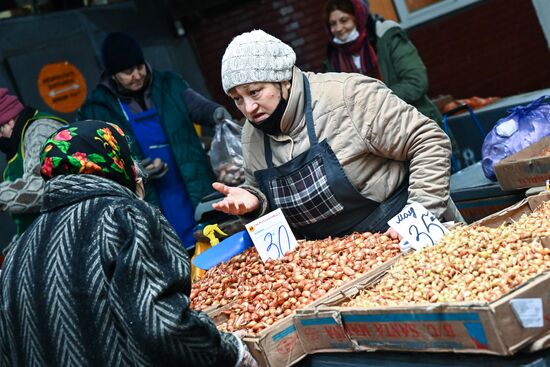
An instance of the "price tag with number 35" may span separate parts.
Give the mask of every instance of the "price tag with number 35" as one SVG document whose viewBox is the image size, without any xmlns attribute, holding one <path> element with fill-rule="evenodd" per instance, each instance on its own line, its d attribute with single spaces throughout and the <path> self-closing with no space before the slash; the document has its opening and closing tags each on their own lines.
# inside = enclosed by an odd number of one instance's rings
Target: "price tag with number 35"
<svg viewBox="0 0 550 367">
<path fill-rule="evenodd" d="M 418 203 L 414 203 L 406 205 L 400 213 L 387 223 L 398 232 L 402 236 L 404 240 L 408 241 L 411 247 L 416 250 L 422 249 L 423 247 L 435 245 L 448 231 L 431 212 Z"/>
<path fill-rule="evenodd" d="M 261 258 L 264 262 L 270 259 L 278 259 L 284 257 L 285 252 L 292 250 L 296 247 L 297 243 L 296 239 L 288 223 L 281 210 L 277 209 L 247 224 L 246 228 Z"/>
</svg>

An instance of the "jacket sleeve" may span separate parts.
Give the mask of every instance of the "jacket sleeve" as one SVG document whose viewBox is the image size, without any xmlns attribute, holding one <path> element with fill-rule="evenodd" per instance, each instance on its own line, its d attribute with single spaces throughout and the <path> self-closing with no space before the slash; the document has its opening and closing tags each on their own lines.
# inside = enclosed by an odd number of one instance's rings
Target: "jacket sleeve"
<svg viewBox="0 0 550 367">
<path fill-rule="evenodd" d="M 245 123 L 242 130 L 241 137 L 243 155 L 244 182 L 240 187 L 255 195 L 260 200 L 260 208 L 252 213 L 245 215 L 239 217 L 245 223 L 256 219 L 268 213 L 270 209 L 267 197 L 260 189 L 250 165 L 258 165 L 258 160 L 265 160 L 264 155 L 255 154 L 259 149 L 263 152 L 263 140 L 258 137 L 249 123 Z"/>
<path fill-rule="evenodd" d="M 201 125 L 206 126 L 213 127 L 215 124 L 213 117 L 214 112 L 220 105 L 208 99 L 192 89 L 193 88 L 188 88 L 183 91 L 183 99 L 189 111 L 190 116 L 192 121 Z"/>
<path fill-rule="evenodd" d="M 242 355 L 242 342 L 231 334 L 220 333 L 206 314 L 191 309 L 189 296 L 191 287 L 189 258 L 177 236 L 160 212 L 144 202 L 139 202 L 131 207 L 117 208 L 114 213 L 117 223 L 121 223 L 127 240 L 115 258 L 115 264 L 109 264 L 109 268 L 114 268 L 110 281 L 110 292 L 108 296 L 126 333 L 137 341 L 136 349 L 141 351 L 153 366 L 235 366 Z"/>
<path fill-rule="evenodd" d="M 9 359 L 10 353 L 8 342 L 10 339 L 8 336 L 9 330 L 12 330 L 8 324 L 6 318 L 4 310 L 0 308 L 0 366 L 9 366 L 11 362 Z"/>
<path fill-rule="evenodd" d="M 409 104 L 414 104 L 414 102 L 419 100 L 427 93 L 428 87 L 428 81 L 426 68 L 413 44 L 408 39 L 404 33 L 402 31 L 394 33 L 391 37 L 389 47 L 390 57 L 394 70 L 397 75 L 398 82 L 388 86 L 395 94 Z"/>
<path fill-rule="evenodd" d="M 367 77 L 351 77 L 346 81 L 345 92 L 346 106 L 357 131 L 363 138 L 366 148 L 366 154 L 372 154 L 385 158 L 398 164 L 405 162 L 409 167 L 409 202 L 414 201 L 420 203 L 438 217 L 442 217 L 443 213 L 446 209 L 449 196 L 450 172 L 450 157 L 451 147 L 449 139 L 436 123 L 419 112 L 412 106 L 405 103 L 381 83 Z M 392 162 L 388 162 L 386 166 L 391 168 Z"/>
<path fill-rule="evenodd" d="M 45 183 L 40 174 L 40 154 L 43 144 L 49 136 L 53 134 L 62 124 L 58 122 L 50 119 L 41 119 L 30 125 L 25 133 L 23 146 L 24 158 L 24 172 L 22 177 L 13 181 L 5 181 L 0 184 L 0 211 L 7 211 L 14 213 L 38 212 L 40 209 L 42 196 Z"/>
</svg>

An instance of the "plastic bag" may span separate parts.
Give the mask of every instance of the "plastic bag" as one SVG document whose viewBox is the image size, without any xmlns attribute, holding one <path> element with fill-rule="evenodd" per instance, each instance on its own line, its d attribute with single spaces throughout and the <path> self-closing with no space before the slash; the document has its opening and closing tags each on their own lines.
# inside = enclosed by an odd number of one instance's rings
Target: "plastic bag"
<svg viewBox="0 0 550 367">
<path fill-rule="evenodd" d="M 211 144 L 210 155 L 211 162 L 214 172 L 218 178 L 219 182 L 232 186 L 236 186 L 244 182 L 243 156 L 242 151 L 241 135 L 242 127 L 229 119 L 225 119 L 223 123 L 216 125 L 213 139 Z"/>
<path fill-rule="evenodd" d="M 482 168 L 486 177 L 496 182 L 496 177 L 494 171 L 494 165 L 503 159 L 550 135 L 550 104 L 548 99 L 550 96 L 544 96 L 525 106 L 518 106 L 508 110 L 509 115 L 500 119 L 486 137 L 482 146 Z"/>
</svg>

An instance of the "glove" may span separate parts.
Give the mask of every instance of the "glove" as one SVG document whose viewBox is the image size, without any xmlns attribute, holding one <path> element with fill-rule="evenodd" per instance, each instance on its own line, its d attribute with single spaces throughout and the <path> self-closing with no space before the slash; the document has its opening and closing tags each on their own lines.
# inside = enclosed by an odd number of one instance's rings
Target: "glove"
<svg viewBox="0 0 550 367">
<path fill-rule="evenodd" d="M 250 353 L 247 347 L 245 345 L 245 348 L 242 361 L 240 365 L 240 367 L 259 367 L 258 363 Z"/>
<path fill-rule="evenodd" d="M 216 124 L 221 124 L 225 119 L 232 120 L 232 116 L 231 115 L 225 108 L 220 106 L 221 107 L 216 108 L 213 114 L 213 119 Z"/>
<path fill-rule="evenodd" d="M 242 352 L 242 357 L 239 364 L 235 367 L 259 367 L 257 362 L 251 354 L 246 344 L 241 340 L 246 334 L 243 330 L 239 330 L 232 333 L 236 338 L 232 340 L 234 340 L 239 344 L 239 348 Z"/>
<path fill-rule="evenodd" d="M 164 176 L 168 170 L 168 165 L 159 158 L 155 158 L 153 161 L 151 158 L 146 158 L 138 162 L 143 170 L 145 177 L 144 177 L 146 181 L 155 180 L 153 179 L 158 179 Z"/>
<path fill-rule="evenodd" d="M 243 353 L 243 357 L 239 366 L 240 367 L 259 367 L 258 363 L 257 362 L 254 358 L 249 351 L 249 350 L 245 343 L 243 342 L 244 351 Z"/>
</svg>

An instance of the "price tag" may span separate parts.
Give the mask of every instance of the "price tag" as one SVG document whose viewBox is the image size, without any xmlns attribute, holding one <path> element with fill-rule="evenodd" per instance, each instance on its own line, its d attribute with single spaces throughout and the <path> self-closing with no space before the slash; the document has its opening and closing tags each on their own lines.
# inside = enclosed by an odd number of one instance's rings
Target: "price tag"
<svg viewBox="0 0 550 367">
<path fill-rule="evenodd" d="M 281 210 L 277 209 L 247 224 L 246 228 L 251 237 L 254 244 L 261 258 L 264 262 L 270 259 L 278 259 L 284 256 L 285 253 L 295 248 L 297 244 L 296 239 L 288 223 Z"/>
<path fill-rule="evenodd" d="M 427 246 L 434 246 L 448 231 L 437 219 L 431 212 L 418 203 L 413 203 L 405 206 L 401 212 L 390 220 L 388 224 L 398 232 L 402 236 L 404 241 L 408 241 L 409 245 L 415 250 L 419 250 Z"/>
<path fill-rule="evenodd" d="M 543 311 L 543 306 L 542 299 L 538 298 L 527 298 L 523 299 L 512 299 L 510 302 L 514 313 L 522 325 L 523 328 L 539 328 L 544 326 Z"/>
</svg>

